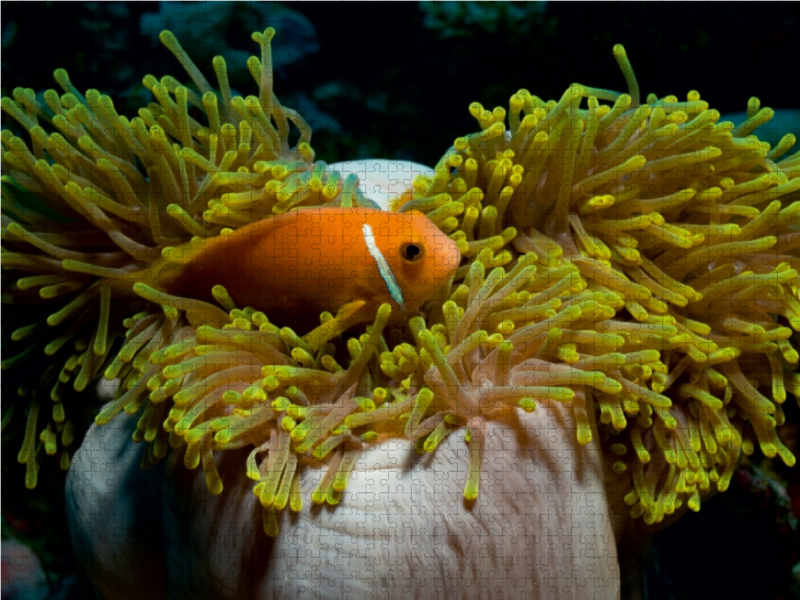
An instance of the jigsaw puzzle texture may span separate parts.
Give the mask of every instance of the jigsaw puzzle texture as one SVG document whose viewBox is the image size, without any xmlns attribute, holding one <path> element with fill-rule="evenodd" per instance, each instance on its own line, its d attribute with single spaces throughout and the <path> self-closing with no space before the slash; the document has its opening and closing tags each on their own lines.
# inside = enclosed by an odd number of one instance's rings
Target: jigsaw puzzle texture
<svg viewBox="0 0 800 600">
<path fill-rule="evenodd" d="M 21 87 L 1 107 L 27 131 L 28 140 L 3 130 L 4 267 L 15 274 L 13 301 L 44 298 L 12 335 L 20 350 L 5 355 L 4 369 L 35 360 L 41 380 L 23 389 L 25 431 L 18 459 L 27 465 L 26 486 L 35 487 L 41 461 L 54 458 L 70 471 L 67 494 L 74 544 L 90 580 L 103 598 L 141 597 L 142 585 L 166 597 L 444 597 L 609 598 L 621 591 L 616 541 L 626 529 L 666 524 L 729 485 L 740 454 L 760 450 L 791 465 L 796 459 L 775 434 L 788 393 L 800 392 L 795 331 L 800 331 L 799 154 L 788 155 L 793 135 L 771 148 L 750 134 L 772 115 L 753 101 L 743 124 L 726 123 L 694 90 L 686 98 L 642 96 L 623 47 L 613 49 L 630 88 L 624 94 L 576 84 L 549 102 L 520 89 L 506 109 L 469 105 L 478 131 L 456 139 L 433 170 L 409 163 L 366 161 L 330 166 L 316 159 L 308 126 L 299 112 L 281 105 L 273 91 L 272 28 L 252 35 L 260 53 L 247 61 L 257 92 L 244 98 L 230 91 L 223 58 L 214 59 L 212 85 L 169 30 L 160 37 L 190 77 L 144 78 L 155 101 L 128 120 L 98 91 L 79 92 L 62 69 L 54 75 L 64 94 L 48 90 L 41 101 Z M 100 378 L 111 395 L 83 440 L 73 438 L 81 413 L 80 397 Z"/>
</svg>

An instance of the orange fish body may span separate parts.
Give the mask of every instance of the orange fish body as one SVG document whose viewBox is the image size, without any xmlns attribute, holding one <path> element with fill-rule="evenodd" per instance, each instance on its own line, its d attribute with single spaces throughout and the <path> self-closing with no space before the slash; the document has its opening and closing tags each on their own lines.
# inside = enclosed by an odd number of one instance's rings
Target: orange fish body
<svg viewBox="0 0 800 600">
<path fill-rule="evenodd" d="M 457 269 L 461 257 L 455 243 L 422 214 L 389 213 L 375 209 L 324 207 L 294 211 L 253 223 L 230 234 L 205 240 L 184 262 L 161 259 L 162 266 L 149 270 L 158 278 L 151 283 L 172 295 L 214 302 L 211 292 L 214 285 L 224 285 L 237 307 L 249 306 L 264 312 L 273 323 L 306 331 L 318 326 L 320 314 L 325 311 L 335 313 L 343 305 L 360 300 L 367 304 L 360 312 L 364 321 L 371 320 L 381 303 L 390 303 L 394 320 L 415 312 Z"/>
</svg>

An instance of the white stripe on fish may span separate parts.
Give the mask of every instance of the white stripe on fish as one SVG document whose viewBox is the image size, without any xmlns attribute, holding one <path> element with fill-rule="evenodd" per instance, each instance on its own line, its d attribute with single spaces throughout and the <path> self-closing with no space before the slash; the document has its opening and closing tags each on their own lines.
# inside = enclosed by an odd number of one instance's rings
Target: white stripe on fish
<svg viewBox="0 0 800 600">
<path fill-rule="evenodd" d="M 387 261 L 376 244 L 373 232 L 369 224 L 364 223 L 362 229 L 367 248 L 370 254 L 376 262 L 378 266 L 380 274 L 383 279 L 392 298 L 400 307 L 402 311 L 406 310 L 404 301 L 401 290 L 393 273 Z"/>
</svg>

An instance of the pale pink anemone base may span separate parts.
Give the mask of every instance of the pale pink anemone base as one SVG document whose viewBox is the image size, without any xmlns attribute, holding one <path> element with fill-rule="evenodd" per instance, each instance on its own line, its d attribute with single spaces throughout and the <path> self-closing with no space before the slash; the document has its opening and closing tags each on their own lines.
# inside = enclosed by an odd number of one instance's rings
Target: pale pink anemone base
<svg viewBox="0 0 800 600">
<path fill-rule="evenodd" d="M 268 538 L 261 529 L 261 508 L 242 467 L 248 451 L 230 451 L 216 454 L 216 463 L 225 487 L 220 496 L 208 494 L 202 472 L 187 470 L 176 452 L 148 473 L 138 468 L 145 447 L 130 440 L 137 418 L 124 415 L 111 426 L 91 428 L 72 462 L 67 485 L 68 518 L 76 551 L 100 597 L 118 600 L 170 598 L 391 598 L 426 597 L 560 599 L 618 598 L 620 581 L 611 506 L 606 491 L 599 443 L 576 444 L 571 408 L 544 400 L 535 412 L 487 424 L 479 498 L 469 505 L 463 498 L 463 484 L 469 465 L 463 429 L 449 436 L 431 456 L 419 457 L 411 442 L 392 438 L 361 456 L 338 506 L 329 509 L 307 506 L 297 515 L 283 511 L 278 538 Z M 309 468 L 302 475 L 303 498 L 309 498 L 325 470 Z"/>
<path fill-rule="evenodd" d="M 305 508 L 297 514 L 285 510 L 280 519 L 280 534 L 274 540 L 261 531 L 262 510 L 243 469 L 249 449 L 216 453 L 215 460 L 225 490 L 217 497 L 207 492 L 203 471 L 187 471 L 179 454 L 171 453 L 165 462 L 145 472 L 139 466 L 146 447 L 130 440 L 138 417 L 122 415 L 104 427 L 92 426 L 72 462 L 66 486 L 68 517 L 75 549 L 88 578 L 100 597 L 118 600 L 172 598 L 388 598 L 427 597 L 559 599 L 619 598 L 620 575 L 616 544 L 630 519 L 608 458 L 603 458 L 596 434 L 587 446 L 577 445 L 571 406 L 542 399 L 535 413 L 514 412 L 515 417 L 488 422 L 481 472 L 480 495 L 474 503 L 465 502 L 463 491 L 470 460 L 462 429 L 448 436 L 432 455 L 418 456 L 409 440 L 389 439 L 360 456 L 338 506 L 319 508 L 308 500 L 327 467 L 306 469 L 301 475 Z M 414 163 L 374 160 L 340 163 L 330 167 L 358 174 L 367 196 L 385 207 L 409 186 L 414 176 L 431 169 Z"/>
<path fill-rule="evenodd" d="M 384 210 L 389 210 L 392 201 L 411 188 L 414 178 L 421 174 L 431 178 L 435 177 L 435 172 L 433 168 L 415 162 L 384 159 L 365 159 L 340 162 L 329 165 L 328 171 L 339 171 L 344 179 L 353 173 L 359 177 L 359 185 L 368 199 L 372 200 Z"/>
</svg>

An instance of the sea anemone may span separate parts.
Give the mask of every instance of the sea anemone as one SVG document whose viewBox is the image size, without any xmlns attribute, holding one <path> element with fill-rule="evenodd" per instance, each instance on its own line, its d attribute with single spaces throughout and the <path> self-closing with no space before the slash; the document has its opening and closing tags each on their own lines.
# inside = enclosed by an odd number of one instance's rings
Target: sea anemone
<svg viewBox="0 0 800 600">
<path fill-rule="evenodd" d="M 98 375 L 121 379 L 120 390 L 145 388 L 139 380 L 143 358 L 181 334 L 176 308 L 136 302 L 133 274 L 159 260 L 180 262 L 181 255 L 201 240 L 293 208 L 319 205 L 374 206 L 357 187 L 357 178 L 328 170 L 326 163 L 314 160 L 310 128 L 296 111 L 282 106 L 273 93 L 271 42 L 274 29 L 252 35 L 261 48 L 261 58 L 251 57 L 247 64 L 259 87 L 259 97 L 231 95 L 225 60 L 218 56 L 213 62 L 220 89 L 214 90 L 168 30 L 160 38 L 188 70 L 197 92 L 168 75 L 159 80 L 149 74 L 142 82 L 157 99 L 131 120 L 117 114 L 111 99 L 92 89 L 81 95 L 62 68 L 54 73 L 64 95 L 48 89 L 40 102 L 33 90 L 16 88 L 12 98 L 2 98 L 2 108 L 30 133 L 30 145 L 9 130 L 3 130 L 3 268 L 11 273 L 10 281 L 4 280 L 4 303 L 31 306 L 31 313 L 20 317 L 29 322 L 10 333 L 11 342 L 24 341 L 24 349 L 6 353 L 3 370 L 35 360 L 39 385 L 24 384 L 17 390 L 29 405 L 19 461 L 27 465 L 26 486 L 35 487 L 41 456 L 60 453 L 61 468 L 68 469 L 75 422 L 65 405 L 76 403 L 74 392 L 83 392 Z M 189 311 L 189 318 L 214 323 L 226 316 L 215 306 L 203 305 Z M 133 334 L 119 352 L 111 352 L 126 327 Z M 289 142 L 292 123 L 300 132 L 294 148 Z M 139 399 L 127 408 L 134 411 L 142 403 Z M 4 427 L 14 410 L 5 410 Z"/>
<path fill-rule="evenodd" d="M 394 211 L 421 211 L 458 244 L 464 260 L 454 278 L 404 324 L 392 324 L 390 305 L 381 305 L 366 332 L 343 338 L 342 320 L 326 312 L 312 333 L 276 326 L 281 318 L 238 305 L 222 286 L 212 290 L 219 306 L 166 294 L 128 276 L 159 260 L 180 261 L 192 244 L 300 206 L 370 206 L 354 177 L 343 180 L 314 159 L 309 129 L 297 113 L 281 106 L 272 92 L 271 29 L 253 36 L 262 53 L 247 62 L 260 89 L 258 97 L 231 96 L 222 59 L 213 61 L 221 90 L 214 91 L 168 31 L 160 39 L 185 65 L 200 95 L 170 77 L 143 79 L 158 100 L 129 121 L 115 113 L 110 99 L 91 89 L 82 96 L 58 70 L 64 96 L 48 90 L 41 106 L 31 90 L 18 89 L 1 104 L 30 134 L 31 146 L 4 130 L 4 268 L 22 272 L 7 294 L 16 303 L 39 303 L 42 316 L 11 335 L 35 341 L 2 366 L 11 367 L 44 351 L 50 361 L 30 402 L 20 461 L 28 464 L 27 485 L 35 485 L 39 454 L 55 454 L 70 438 L 64 407 L 67 387 L 83 391 L 98 374 L 119 381 L 115 397 L 95 418 L 102 425 L 121 412 L 141 413 L 133 439 L 149 443 L 145 468 L 181 447 L 187 468 L 203 466 L 207 487 L 214 495 L 223 491 L 213 452 L 253 446 L 244 467 L 263 508 L 265 532 L 278 535 L 278 510 L 302 510 L 301 478 L 304 465 L 326 465 L 311 501 L 337 505 L 360 453 L 391 436 L 414 440 L 418 453 L 432 453 L 450 433 L 463 428 L 471 465 L 464 481 L 464 498 L 473 502 L 479 495 L 484 441 L 489 421 L 561 402 L 572 409 L 577 445 L 600 439 L 618 474 L 629 474 L 630 515 L 655 523 L 684 505 L 697 511 L 702 493 L 727 488 L 741 452 L 762 451 L 794 465 L 794 458 L 775 435 L 787 392 L 800 392 L 792 334 L 800 329 L 798 202 L 800 155 L 782 158 L 795 142 L 788 135 L 773 149 L 750 134 L 773 115 L 751 99 L 747 121 L 735 128 L 692 91 L 685 102 L 650 95 L 644 105 L 622 46 L 613 49 L 629 84 L 629 95 L 572 84 L 559 101 L 544 102 L 523 89 L 512 96 L 509 110 L 470 105 L 481 131 L 455 140 L 430 177 L 421 176 L 394 204 Z M 41 396 L 50 391 L 53 418 L 40 430 Z M 289 148 L 290 121 L 301 131 L 296 148 Z M 207 126 L 190 117 L 190 104 L 204 113 Z M 112 353 L 113 340 L 125 330 L 123 347 Z M 61 131 L 47 135 L 40 119 Z"/>
<path fill-rule="evenodd" d="M 751 455 L 757 442 L 764 454 L 794 465 L 795 458 L 776 436 L 787 391 L 797 395 L 797 342 L 792 331 L 800 331 L 798 275 L 800 154 L 782 158 L 796 140 L 788 133 L 773 150 L 751 133 L 774 115 L 752 98 L 745 123 L 718 122 L 721 116 L 692 90 L 684 103 L 672 96 L 640 102 L 638 86 L 623 47 L 617 44 L 613 52 L 629 84 L 628 95 L 572 84 L 559 101 L 545 102 L 523 89 L 512 96 L 508 113 L 501 106 L 490 112 L 477 102 L 469 106 L 482 131 L 456 140 L 437 166 L 435 178 L 419 178 L 397 209 L 415 208 L 429 214 L 459 243 L 462 254 L 470 260 L 455 279 L 460 285 L 444 308 L 441 349 L 453 351 L 444 360 L 429 335 L 419 336 L 419 348 L 435 358 L 436 372 L 425 375 L 430 386 L 434 377 L 446 383 L 436 397 L 453 401 L 450 409 L 469 420 L 473 438 L 500 403 L 519 398 L 522 409 L 533 408 L 537 396 L 570 401 L 575 384 L 588 386 L 587 402 L 572 400 L 578 444 L 590 441 L 595 410 L 604 447 L 619 458 L 612 467 L 617 473 L 630 473 L 630 492 L 624 497 L 632 516 L 656 523 L 685 503 L 695 511 L 713 483 L 720 492 L 728 487 L 741 452 Z M 456 346 L 481 333 L 495 336 L 497 347 L 482 347 L 458 374 L 448 367 L 469 355 Z M 464 495 L 474 496 L 480 466 L 476 457 Z M 512 275 L 536 263 L 538 273 L 515 282 Z M 472 452 L 479 455 L 480 441 L 471 441 Z M 508 276 L 501 267 L 515 265 Z"/>
</svg>

